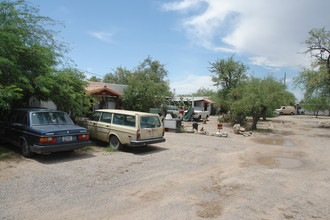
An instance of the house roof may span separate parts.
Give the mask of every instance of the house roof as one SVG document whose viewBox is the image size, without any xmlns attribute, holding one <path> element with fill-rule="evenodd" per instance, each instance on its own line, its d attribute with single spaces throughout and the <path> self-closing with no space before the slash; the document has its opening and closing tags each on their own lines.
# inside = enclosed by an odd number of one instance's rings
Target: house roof
<svg viewBox="0 0 330 220">
<path fill-rule="evenodd" d="M 106 83 L 100 82 L 94 82 L 90 81 L 88 82 L 89 84 L 87 88 L 90 87 L 95 89 L 99 89 L 101 87 L 107 86 L 106 87 L 122 94 L 124 93 L 124 89 L 127 88 L 127 85 L 117 84 Z"/>
<path fill-rule="evenodd" d="M 181 98 L 182 98 L 183 101 L 190 101 L 194 100 L 194 102 L 199 101 L 204 101 L 204 102 L 213 104 L 214 102 L 209 99 L 206 97 L 173 97 L 175 98 L 172 100 L 177 102 L 181 101 Z"/>
<path fill-rule="evenodd" d="M 208 103 L 213 104 L 214 102 L 207 98 L 204 98 L 204 102 Z"/>
<path fill-rule="evenodd" d="M 128 86 L 126 85 L 114 84 L 97 82 L 88 81 L 89 84 L 85 89 L 91 94 L 105 96 L 113 95 L 118 96 L 122 96 L 125 88 Z"/>
<path fill-rule="evenodd" d="M 123 94 L 112 89 L 108 88 L 105 86 L 101 87 L 103 86 L 89 86 L 85 88 L 90 94 L 101 95 L 111 95 L 122 96 Z"/>
</svg>

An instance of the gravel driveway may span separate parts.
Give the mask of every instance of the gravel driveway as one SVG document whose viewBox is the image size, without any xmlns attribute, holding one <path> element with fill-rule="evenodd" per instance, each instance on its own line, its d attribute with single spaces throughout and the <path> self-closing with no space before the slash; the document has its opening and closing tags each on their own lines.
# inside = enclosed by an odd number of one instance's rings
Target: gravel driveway
<svg viewBox="0 0 330 220">
<path fill-rule="evenodd" d="M 48 155 L 38 155 L 31 160 L 20 157 L 0 161 L 0 219 L 158 219 L 321 219 L 330 219 L 330 128 L 319 128 L 319 123 L 330 123 L 330 118 L 317 119 L 307 116 L 281 116 L 258 124 L 262 132 L 256 132 L 250 137 L 233 134 L 229 125 L 223 128 L 229 134 L 227 138 L 185 133 L 177 133 L 167 132 L 165 136 L 167 142 L 142 148 L 128 149 L 124 152 L 106 152 L 102 146 L 86 151 L 80 150 L 73 153 L 59 153 Z M 212 132 L 217 132 L 216 117 L 211 117 L 207 124 L 200 123 L 199 128 Z M 185 123 L 186 130 L 190 130 L 193 123 Z"/>
</svg>

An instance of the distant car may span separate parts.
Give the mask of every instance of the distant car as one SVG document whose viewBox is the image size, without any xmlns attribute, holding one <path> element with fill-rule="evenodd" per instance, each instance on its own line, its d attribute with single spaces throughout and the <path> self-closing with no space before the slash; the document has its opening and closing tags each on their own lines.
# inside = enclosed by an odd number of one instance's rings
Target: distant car
<svg viewBox="0 0 330 220">
<path fill-rule="evenodd" d="M 302 109 L 298 109 L 298 114 L 301 115 L 305 115 L 305 109 L 301 108 Z"/>
<path fill-rule="evenodd" d="M 290 106 L 281 106 L 280 108 L 275 110 L 275 113 L 279 115 L 289 114 L 290 115 L 294 115 L 296 111 L 295 108 L 296 107 Z"/>
<path fill-rule="evenodd" d="M 135 146 L 144 146 L 157 143 L 165 142 L 163 126 L 158 114 L 154 114 L 142 112 L 111 109 L 98 109 L 88 118 L 77 119 L 77 123 L 87 127 L 90 131 L 91 137 L 109 143 L 110 147 L 118 150 L 122 149 L 124 145 Z"/>
<path fill-rule="evenodd" d="M 89 133 L 88 129 L 75 125 L 70 118 L 67 113 L 56 110 L 32 108 L 21 108 L 13 111 L 8 118 L 7 121 L 1 122 L 0 133 L 2 139 L 13 144 L 14 145 L 22 148 L 22 154 L 26 157 L 30 157 L 35 153 L 48 153 L 62 151 L 70 151 L 90 145 L 92 143 L 89 139 Z"/>
<path fill-rule="evenodd" d="M 180 114 L 183 115 L 184 115 L 184 110 L 177 108 L 179 107 L 173 106 L 168 106 L 167 109 L 167 113 L 169 113 L 175 115 L 177 117 L 181 116 L 180 115 Z"/>
</svg>

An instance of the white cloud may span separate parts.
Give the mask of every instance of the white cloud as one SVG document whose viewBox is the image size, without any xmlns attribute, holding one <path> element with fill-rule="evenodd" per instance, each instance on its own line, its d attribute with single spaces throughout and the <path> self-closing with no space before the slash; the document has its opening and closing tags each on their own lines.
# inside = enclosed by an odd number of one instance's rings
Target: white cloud
<svg viewBox="0 0 330 220">
<path fill-rule="evenodd" d="M 206 88 L 214 90 L 216 90 L 216 87 L 212 85 L 214 84 L 211 79 L 211 76 L 202 76 L 189 74 L 184 80 L 176 81 L 170 83 L 170 87 L 175 90 L 176 95 L 178 95 L 191 94 L 195 92 L 199 89 L 202 88 Z"/>
<path fill-rule="evenodd" d="M 165 4 L 163 9 L 175 11 L 191 11 L 191 13 L 185 13 L 182 22 L 182 26 L 190 40 L 196 44 L 211 50 L 231 53 L 235 52 L 239 54 L 249 56 L 252 64 L 271 67 L 280 67 L 291 66 L 295 67 L 308 64 L 308 57 L 298 53 L 303 51 L 306 46 L 302 43 L 308 38 L 308 31 L 313 28 L 328 27 L 330 19 L 330 1 L 322 0 L 316 0 L 312 1 L 308 0 L 270 0 L 266 1 L 262 0 L 252 0 L 248 1 L 244 0 L 183 0 Z M 204 10 L 196 10 L 196 7 L 202 5 Z"/>
<path fill-rule="evenodd" d="M 107 32 L 89 32 L 89 34 L 95 37 L 100 40 L 107 42 L 112 42 L 112 38 L 114 34 L 115 33 Z"/>
<path fill-rule="evenodd" d="M 164 9 L 167 10 L 183 10 L 191 8 L 198 6 L 200 2 L 203 2 L 200 0 L 182 0 L 184 1 L 175 2 L 165 3 L 163 6 Z"/>
</svg>

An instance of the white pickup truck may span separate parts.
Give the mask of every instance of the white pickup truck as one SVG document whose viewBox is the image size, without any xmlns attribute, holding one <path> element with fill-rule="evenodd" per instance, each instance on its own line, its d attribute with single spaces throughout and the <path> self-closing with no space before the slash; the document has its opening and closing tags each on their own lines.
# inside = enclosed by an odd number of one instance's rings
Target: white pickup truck
<svg viewBox="0 0 330 220">
<path fill-rule="evenodd" d="M 204 111 L 195 109 L 192 110 L 190 109 L 186 111 L 185 110 L 185 114 L 184 118 L 187 117 L 186 120 L 190 120 L 191 119 L 195 120 L 199 121 L 197 120 L 207 119 L 209 116 L 210 115 L 208 111 Z M 189 111 L 193 111 L 190 113 L 189 115 Z M 186 116 L 187 114 L 188 112 L 188 116 Z"/>
<path fill-rule="evenodd" d="M 209 117 L 209 112 L 207 111 L 194 110 L 193 116 L 192 114 L 193 119 L 199 120 L 206 119 Z"/>
</svg>

